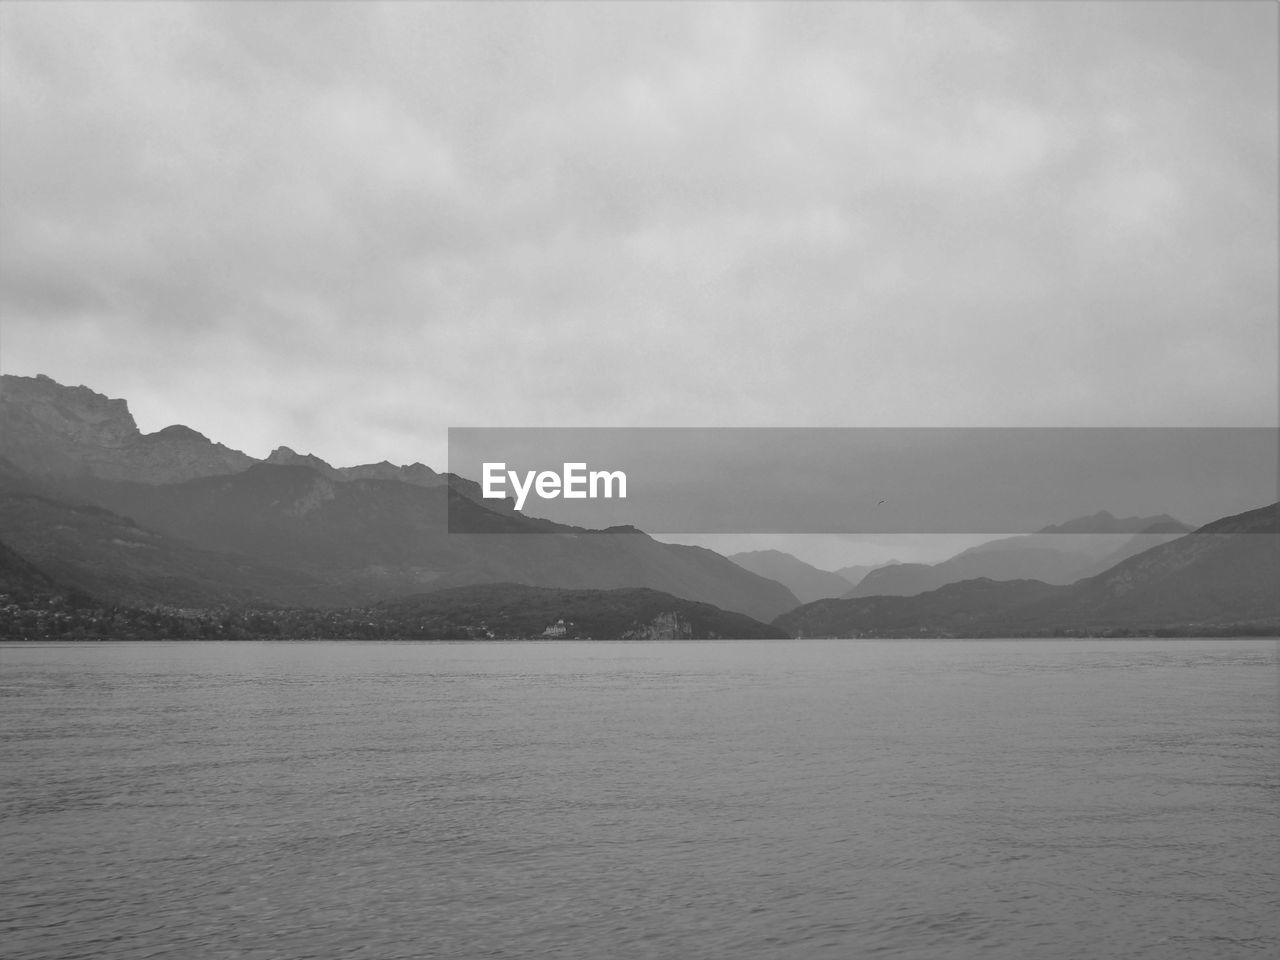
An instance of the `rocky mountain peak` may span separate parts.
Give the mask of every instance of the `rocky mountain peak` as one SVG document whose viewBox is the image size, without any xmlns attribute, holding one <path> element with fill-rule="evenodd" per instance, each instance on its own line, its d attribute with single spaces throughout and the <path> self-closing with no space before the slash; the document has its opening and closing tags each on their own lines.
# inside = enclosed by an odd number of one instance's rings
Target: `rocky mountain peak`
<svg viewBox="0 0 1280 960">
<path fill-rule="evenodd" d="M 68 387 L 42 374 L 32 378 L 4 374 L 0 379 L 0 431 L 5 439 L 6 456 L 18 467 L 31 475 L 74 478 L 86 475 L 111 480 L 128 480 L 152 484 L 177 482 L 200 477 L 230 474 L 246 469 L 254 460 L 247 455 L 212 442 L 197 431 L 183 425 L 172 425 L 152 434 L 141 434 L 125 400 L 109 398 L 84 386 Z"/>
<path fill-rule="evenodd" d="M 142 439 L 164 441 L 210 442 L 206 436 L 191 428 L 181 424 L 173 424 L 151 434 L 144 435 Z"/>
<path fill-rule="evenodd" d="M 278 446 L 269 455 L 264 462 L 269 464 L 291 466 L 305 466 L 313 469 L 331 479 L 342 479 L 337 470 L 327 462 L 313 454 L 299 454 L 287 446 Z"/>
<path fill-rule="evenodd" d="M 84 386 L 66 387 L 42 374 L 35 377 L 8 375 L 0 376 L 0 417 L 6 429 L 17 429 L 21 435 L 37 428 L 55 440 L 114 447 L 140 435 L 137 426 L 125 399 L 111 399 Z"/>
</svg>

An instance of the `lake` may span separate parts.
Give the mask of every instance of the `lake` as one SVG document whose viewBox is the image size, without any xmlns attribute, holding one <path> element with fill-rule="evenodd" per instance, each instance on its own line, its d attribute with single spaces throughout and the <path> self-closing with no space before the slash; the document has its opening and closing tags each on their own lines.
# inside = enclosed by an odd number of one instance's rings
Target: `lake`
<svg viewBox="0 0 1280 960">
<path fill-rule="evenodd" d="M 0 952 L 15 958 L 582 958 L 1010 958 L 1224 958 L 1280 956 L 1277 866 L 1280 862 L 1280 644 L 1276 640 L 750 641 L 643 643 L 256 643 L 1 645 Z"/>
</svg>

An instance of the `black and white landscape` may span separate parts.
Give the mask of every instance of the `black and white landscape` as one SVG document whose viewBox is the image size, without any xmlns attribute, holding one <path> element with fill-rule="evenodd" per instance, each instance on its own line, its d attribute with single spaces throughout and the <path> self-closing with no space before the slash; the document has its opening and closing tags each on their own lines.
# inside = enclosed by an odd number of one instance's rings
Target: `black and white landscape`
<svg viewBox="0 0 1280 960">
<path fill-rule="evenodd" d="M 855 583 L 779 552 L 750 552 L 726 558 L 704 548 L 662 543 L 633 528 L 588 529 L 548 523 L 481 496 L 476 482 L 422 465 L 369 464 L 339 468 L 280 446 L 261 462 L 180 424 L 141 434 L 124 402 L 48 379 L 4 376 L 0 425 L 8 441 L 0 483 L 0 541 L 6 545 L 4 629 L 12 638 L 135 636 L 145 609 L 169 616 L 142 635 L 213 637 L 228 614 L 236 615 L 235 636 L 468 638 L 533 637 L 567 617 L 580 626 L 568 635 L 609 639 L 627 636 L 1034 636 L 1091 633 L 1274 633 L 1280 624 L 1280 503 L 1193 528 L 1167 515 L 1117 518 L 1104 511 L 1026 535 L 992 540 L 935 565 L 894 563 L 869 571 Z M 636 587 L 660 592 L 639 613 L 590 628 L 588 589 L 605 612 Z M 511 618 L 509 597 L 529 599 L 528 586 L 577 591 L 536 618 Z M 720 619 L 695 629 L 682 616 L 689 601 L 710 605 Z M 450 533 L 449 513 L 465 512 L 477 533 Z M 430 621 L 405 617 L 405 604 L 439 608 Z M 505 585 L 479 594 L 448 589 L 477 584 Z"/>
<path fill-rule="evenodd" d="M 80 2 L 0 3 L 0 795 L 0 952 L 29 960 L 246 957 L 633 958 L 1241 958 L 1274 954 L 1276 672 L 1280 667 L 1279 7 L 1245 0 L 1127 3 Z M 585 509 L 561 500 L 488 497 L 483 463 L 523 469 L 540 454 L 569 470 L 589 432 L 632 471 L 626 496 Z"/>
</svg>

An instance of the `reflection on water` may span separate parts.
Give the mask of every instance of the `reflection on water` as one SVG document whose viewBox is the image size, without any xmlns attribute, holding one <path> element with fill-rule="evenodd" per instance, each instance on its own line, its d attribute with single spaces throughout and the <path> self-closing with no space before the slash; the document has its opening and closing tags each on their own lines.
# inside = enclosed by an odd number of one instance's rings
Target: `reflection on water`
<svg viewBox="0 0 1280 960">
<path fill-rule="evenodd" d="M 1274 956 L 1280 937 L 1273 911 L 1280 854 L 1276 641 L 874 642 L 776 641 L 699 643 L 279 644 L 112 644 L 0 647 L 0 828 L 3 953 L 24 958 L 564 957 L 569 958 L 1201 958 Z"/>
</svg>

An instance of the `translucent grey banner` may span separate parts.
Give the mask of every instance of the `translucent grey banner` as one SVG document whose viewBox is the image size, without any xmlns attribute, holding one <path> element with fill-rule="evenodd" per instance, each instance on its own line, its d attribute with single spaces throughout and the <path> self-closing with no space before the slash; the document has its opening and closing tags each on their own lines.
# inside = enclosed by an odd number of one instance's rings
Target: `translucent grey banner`
<svg viewBox="0 0 1280 960">
<path fill-rule="evenodd" d="M 521 520 L 533 517 L 590 530 L 629 525 L 649 533 L 930 534 L 1030 533 L 1070 519 L 1106 511 L 1118 517 L 1168 515 L 1194 526 L 1280 500 L 1280 432 L 1273 428 L 452 428 L 449 432 L 449 471 L 461 478 L 450 501 L 449 530 L 455 533 L 544 532 L 555 528 Z"/>
</svg>

